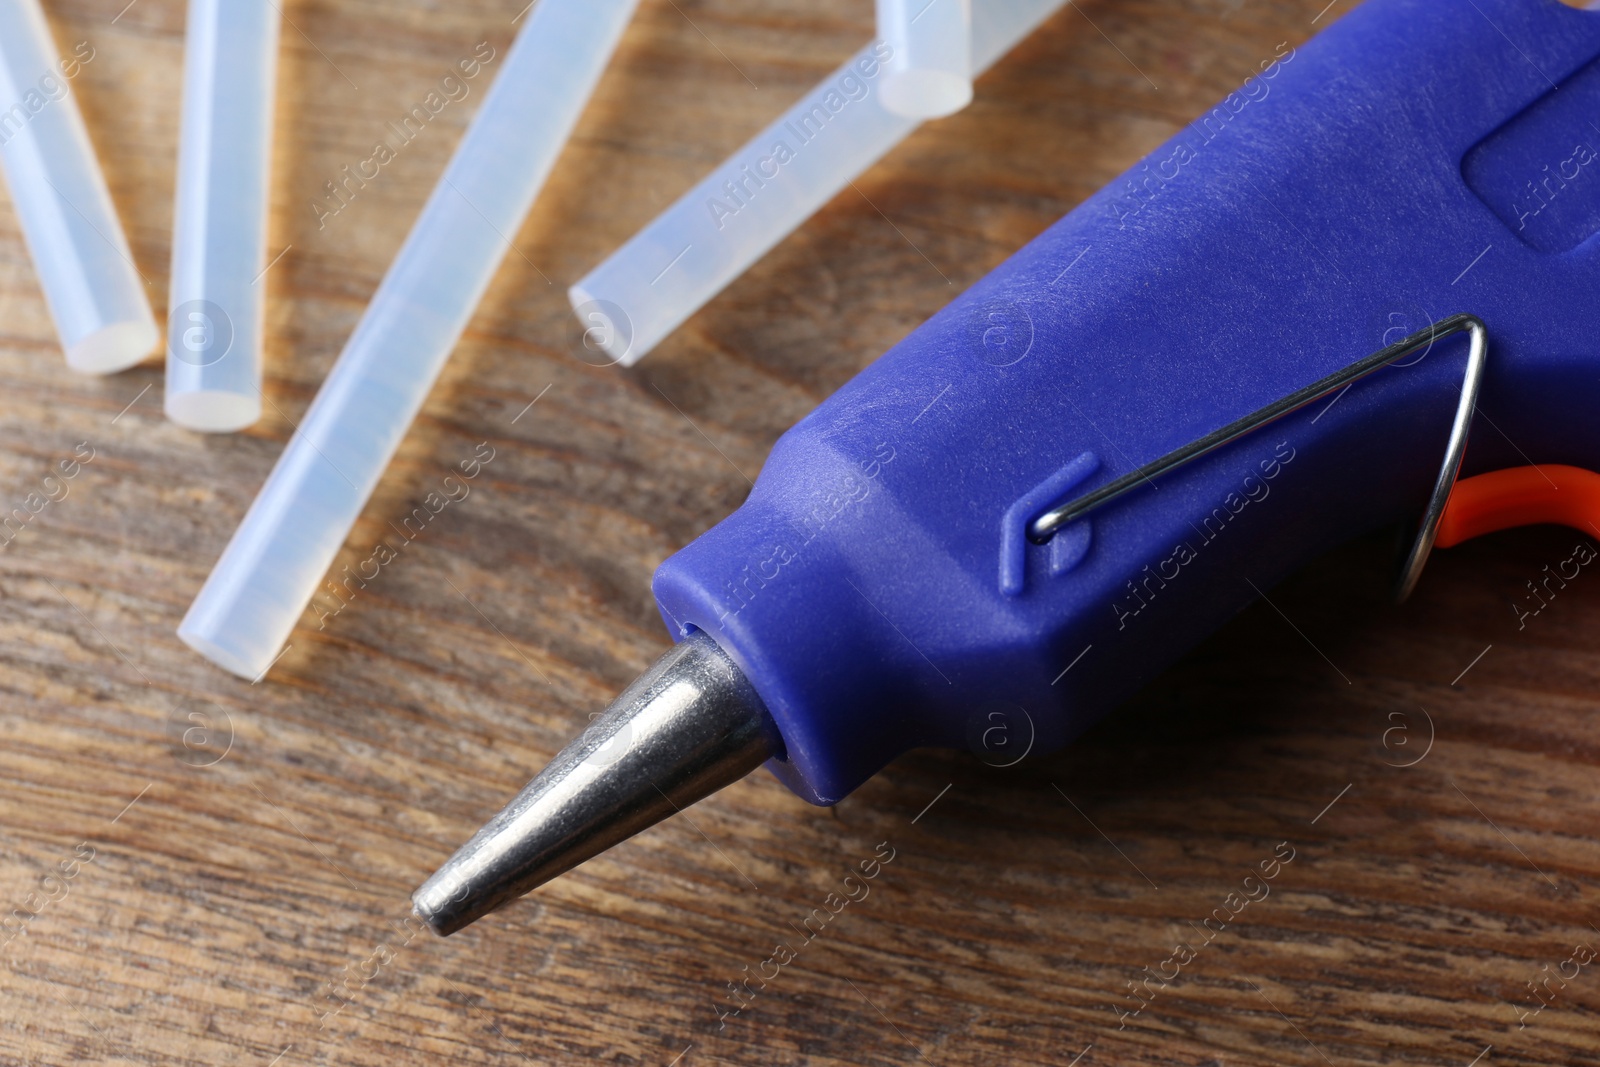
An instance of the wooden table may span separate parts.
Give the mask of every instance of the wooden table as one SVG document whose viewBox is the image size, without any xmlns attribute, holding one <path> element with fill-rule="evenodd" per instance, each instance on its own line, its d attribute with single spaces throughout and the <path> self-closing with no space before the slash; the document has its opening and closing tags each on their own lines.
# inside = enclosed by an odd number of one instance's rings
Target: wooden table
<svg viewBox="0 0 1600 1067">
<path fill-rule="evenodd" d="M 524 0 L 290 0 L 285 7 L 271 250 L 268 416 L 249 434 L 203 438 L 162 420 L 158 365 L 90 381 L 65 370 L 9 207 L 0 206 L 0 501 L 9 511 L 82 442 L 94 458 L 0 555 L 0 903 L 33 915 L 0 952 L 0 1061 L 196 1064 L 607 1063 L 1264 1064 L 1597 1062 L 1600 856 L 1596 856 L 1600 578 L 1584 574 L 1520 630 L 1510 602 L 1576 539 L 1553 529 L 1508 534 L 1439 555 L 1406 610 L 1383 605 L 1387 540 L 1357 542 L 1282 586 L 1069 753 L 1002 771 L 957 754 L 913 753 L 832 811 L 807 807 L 761 773 L 448 941 L 407 926 L 409 891 L 668 642 L 647 590 L 654 565 L 736 506 L 778 434 L 928 314 L 1237 84 L 1282 42 L 1302 42 L 1325 0 L 1094 0 L 1062 11 L 986 78 L 971 109 L 917 133 L 631 372 L 585 365 L 562 290 L 871 35 L 868 0 L 648 0 L 446 373 L 336 566 L 352 563 L 482 441 L 494 450 L 486 475 L 323 629 L 303 625 L 267 679 L 253 686 L 221 673 L 176 641 L 174 628 L 322 380 L 483 93 L 451 105 L 337 216 L 317 221 L 322 189 L 481 41 L 503 56 Z M 165 306 L 184 4 L 173 0 L 53 1 L 57 38 L 96 49 L 76 86 L 155 306 Z M 718 1023 L 728 990 L 883 841 L 896 858 L 739 1016 Z M 1528 986 L 1557 971 L 1542 1009 Z"/>
</svg>

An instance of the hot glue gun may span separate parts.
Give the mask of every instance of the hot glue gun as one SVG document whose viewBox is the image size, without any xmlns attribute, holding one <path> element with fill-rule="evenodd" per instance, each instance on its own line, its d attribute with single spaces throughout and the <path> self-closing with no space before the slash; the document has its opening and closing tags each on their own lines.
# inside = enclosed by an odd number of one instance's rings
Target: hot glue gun
<svg viewBox="0 0 1600 1067">
<path fill-rule="evenodd" d="M 1598 522 L 1600 453 L 1600 16 L 1546 0 L 1368 0 L 1298 49 L 1280 48 L 1240 87 L 921 326 L 781 437 L 745 504 L 659 567 L 653 593 L 677 643 L 413 896 L 417 913 L 447 934 L 766 763 L 795 792 L 818 805 L 836 803 L 899 754 L 919 746 L 970 747 L 998 712 L 1027 727 L 1035 756 L 1061 747 L 1289 573 L 1344 540 L 1389 523 L 1410 530 L 1396 585 L 1408 593 L 1433 545 L 1525 521 Z"/>
</svg>

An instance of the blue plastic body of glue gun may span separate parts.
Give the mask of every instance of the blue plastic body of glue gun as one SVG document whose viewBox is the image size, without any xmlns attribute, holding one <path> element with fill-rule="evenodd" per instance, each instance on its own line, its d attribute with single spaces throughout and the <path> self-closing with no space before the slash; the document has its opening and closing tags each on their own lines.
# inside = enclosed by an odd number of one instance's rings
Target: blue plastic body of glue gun
<svg viewBox="0 0 1600 1067">
<path fill-rule="evenodd" d="M 1464 473 L 1542 462 L 1600 468 L 1600 17 L 1546 0 L 1368 0 L 1300 49 L 1279 48 L 1240 89 L 1058 223 L 896 346 L 781 438 L 746 504 L 662 565 L 653 586 L 664 617 L 679 636 L 695 628 L 713 637 L 747 674 L 781 731 L 785 752 L 770 765 L 802 797 L 833 803 L 906 749 L 930 745 L 966 747 L 995 707 L 1025 711 L 1038 753 L 1062 745 L 1287 574 L 1343 539 L 1420 513 L 1437 474 L 1463 376 L 1467 341 L 1458 335 L 1132 492 L 1035 545 L 1025 527 L 1043 511 L 1114 479 L 1441 318 L 1467 312 L 1487 324 L 1489 356 Z"/>
</svg>

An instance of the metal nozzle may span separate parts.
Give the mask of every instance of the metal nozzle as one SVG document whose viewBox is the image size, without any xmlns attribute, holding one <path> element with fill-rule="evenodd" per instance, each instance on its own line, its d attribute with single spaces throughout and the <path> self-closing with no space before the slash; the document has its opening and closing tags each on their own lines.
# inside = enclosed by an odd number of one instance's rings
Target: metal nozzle
<svg viewBox="0 0 1600 1067">
<path fill-rule="evenodd" d="M 441 935 L 447 935 L 749 773 L 780 750 L 780 742 L 767 710 L 741 671 L 711 638 L 696 632 L 677 645 L 629 687 L 498 814 L 413 894 L 414 912 Z"/>
</svg>

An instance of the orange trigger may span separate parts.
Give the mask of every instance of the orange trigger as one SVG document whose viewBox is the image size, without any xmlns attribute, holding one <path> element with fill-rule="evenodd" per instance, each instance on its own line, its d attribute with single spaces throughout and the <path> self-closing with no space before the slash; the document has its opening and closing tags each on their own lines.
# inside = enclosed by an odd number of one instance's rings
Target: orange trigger
<svg viewBox="0 0 1600 1067">
<path fill-rule="evenodd" d="M 1436 541 L 1437 547 L 1451 547 L 1469 539 L 1500 530 L 1535 524 L 1560 524 L 1600 536 L 1600 474 L 1565 464 L 1510 468 L 1459 480 L 1453 488 L 1439 524 Z"/>
</svg>

